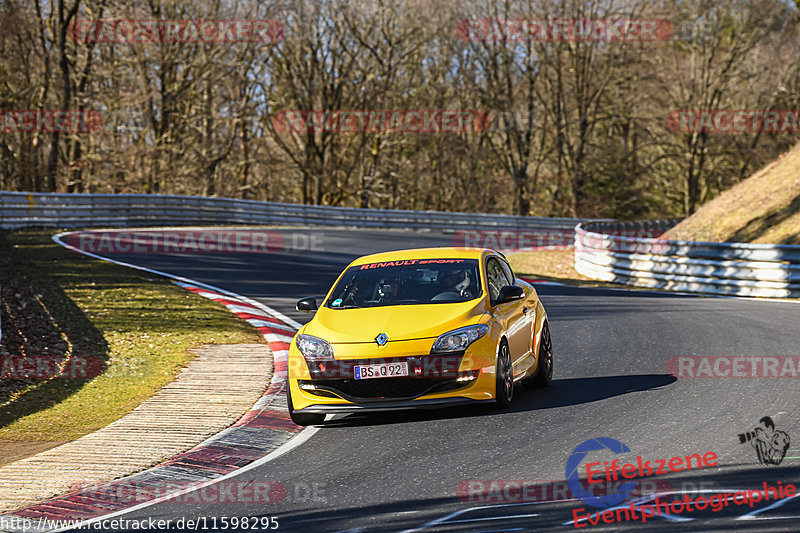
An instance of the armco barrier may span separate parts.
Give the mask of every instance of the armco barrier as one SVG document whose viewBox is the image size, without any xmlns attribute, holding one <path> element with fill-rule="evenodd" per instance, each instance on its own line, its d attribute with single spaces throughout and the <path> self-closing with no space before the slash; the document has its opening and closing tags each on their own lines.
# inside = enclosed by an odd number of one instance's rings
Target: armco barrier
<svg viewBox="0 0 800 533">
<path fill-rule="evenodd" d="M 562 230 L 572 231 L 576 223 L 589 219 L 533 217 L 507 215 L 371 209 L 304 205 L 223 198 L 156 195 L 34 193 L 0 191 L 0 229 L 30 227 L 89 228 L 109 227 L 139 227 L 157 225 L 311 225 L 340 226 L 367 228 L 391 228 L 461 230 L 486 229 L 519 231 L 535 229 Z"/>
<path fill-rule="evenodd" d="M 575 270 L 594 279 L 651 288 L 725 295 L 788 298 L 800 297 L 800 246 L 739 243 L 723 243 L 672 241 L 655 238 L 625 236 L 629 232 L 640 235 L 653 228 L 655 237 L 668 227 L 672 222 L 657 223 L 582 223 L 575 227 Z"/>
</svg>

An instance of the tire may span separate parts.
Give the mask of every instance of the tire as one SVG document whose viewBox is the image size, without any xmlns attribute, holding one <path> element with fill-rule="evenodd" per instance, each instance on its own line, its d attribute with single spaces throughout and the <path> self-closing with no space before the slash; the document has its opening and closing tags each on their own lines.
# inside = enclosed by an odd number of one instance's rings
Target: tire
<svg viewBox="0 0 800 533">
<path fill-rule="evenodd" d="M 546 321 L 543 326 L 542 335 L 540 340 L 538 368 L 536 374 L 524 380 L 525 386 L 542 387 L 548 387 L 552 381 L 553 369 L 553 359 L 552 342 L 548 324 Z"/>
<path fill-rule="evenodd" d="M 291 420 L 297 425 L 302 426 L 317 425 L 322 424 L 325 418 L 325 414 L 311 413 L 305 413 L 294 411 L 291 395 L 291 388 L 287 380 L 286 386 L 287 388 L 287 397 L 288 409 Z"/>
<path fill-rule="evenodd" d="M 508 344 L 504 339 L 500 345 L 497 358 L 496 381 L 496 390 L 495 399 L 499 408 L 506 408 L 510 406 L 513 398 L 514 389 L 513 368 Z"/>
</svg>

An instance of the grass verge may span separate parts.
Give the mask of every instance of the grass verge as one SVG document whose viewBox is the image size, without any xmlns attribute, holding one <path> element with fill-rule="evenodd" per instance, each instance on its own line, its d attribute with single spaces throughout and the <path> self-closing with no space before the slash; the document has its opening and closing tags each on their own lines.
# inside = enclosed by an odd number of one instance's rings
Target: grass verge
<svg viewBox="0 0 800 533">
<path fill-rule="evenodd" d="M 73 440 L 107 425 L 125 415 L 172 380 L 191 359 L 190 348 L 208 344 L 266 342 L 256 330 L 217 303 L 189 292 L 160 277 L 93 259 L 71 252 L 52 242 L 49 231 L 0 232 L 0 278 L 2 282 L 3 341 L 2 354 L 5 363 L 22 358 L 52 358 L 62 362 L 78 356 L 103 361 L 104 371 L 93 379 L 54 378 L 50 379 L 19 379 L 6 367 L 5 377 L 0 377 L 0 464 L 3 460 L 3 443 L 7 444 L 9 453 L 14 454 L 20 443 L 60 442 Z"/>
<path fill-rule="evenodd" d="M 517 275 L 523 277 L 549 281 L 554 281 L 572 285 L 600 287 L 619 287 L 632 288 L 623 285 L 594 280 L 577 272 L 574 267 L 574 249 L 548 249 L 516 253 L 508 255 L 508 259 L 512 268 Z"/>
</svg>

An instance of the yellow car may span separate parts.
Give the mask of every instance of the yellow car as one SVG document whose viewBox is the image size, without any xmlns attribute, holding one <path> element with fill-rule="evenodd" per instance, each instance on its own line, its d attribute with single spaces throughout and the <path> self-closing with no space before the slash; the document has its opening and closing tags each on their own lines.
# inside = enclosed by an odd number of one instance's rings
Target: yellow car
<svg viewBox="0 0 800 533">
<path fill-rule="evenodd" d="M 299 425 L 322 424 L 326 414 L 437 407 L 465 402 L 494 402 L 505 408 L 511 403 L 515 383 L 523 379 L 526 385 L 549 386 L 554 366 L 547 314 L 533 286 L 515 277 L 504 255 L 489 249 L 451 248 L 432 248 L 395 251 L 365 256 L 353 261 L 341 274 L 319 308 L 314 297 L 301 299 L 297 304 L 298 311 L 315 312 L 313 319 L 299 330 L 291 343 L 288 359 L 288 405 L 292 420 Z"/>
</svg>

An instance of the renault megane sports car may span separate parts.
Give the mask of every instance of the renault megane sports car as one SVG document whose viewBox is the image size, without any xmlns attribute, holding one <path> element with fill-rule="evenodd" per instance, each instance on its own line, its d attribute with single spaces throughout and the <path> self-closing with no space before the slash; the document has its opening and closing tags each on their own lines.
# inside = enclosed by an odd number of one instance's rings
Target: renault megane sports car
<svg viewBox="0 0 800 533">
<path fill-rule="evenodd" d="M 300 329 L 290 346 L 287 393 L 291 420 L 300 425 L 321 424 L 326 414 L 436 407 L 465 402 L 494 402 L 505 408 L 511 403 L 516 381 L 537 386 L 549 386 L 553 370 L 553 357 L 547 315 L 534 287 L 516 277 L 503 255 L 490 249 L 433 248 L 396 251 L 365 256 L 353 261 L 339 277 L 319 307 L 314 297 L 300 299 L 297 310 L 316 313 L 311 321 Z"/>
</svg>

